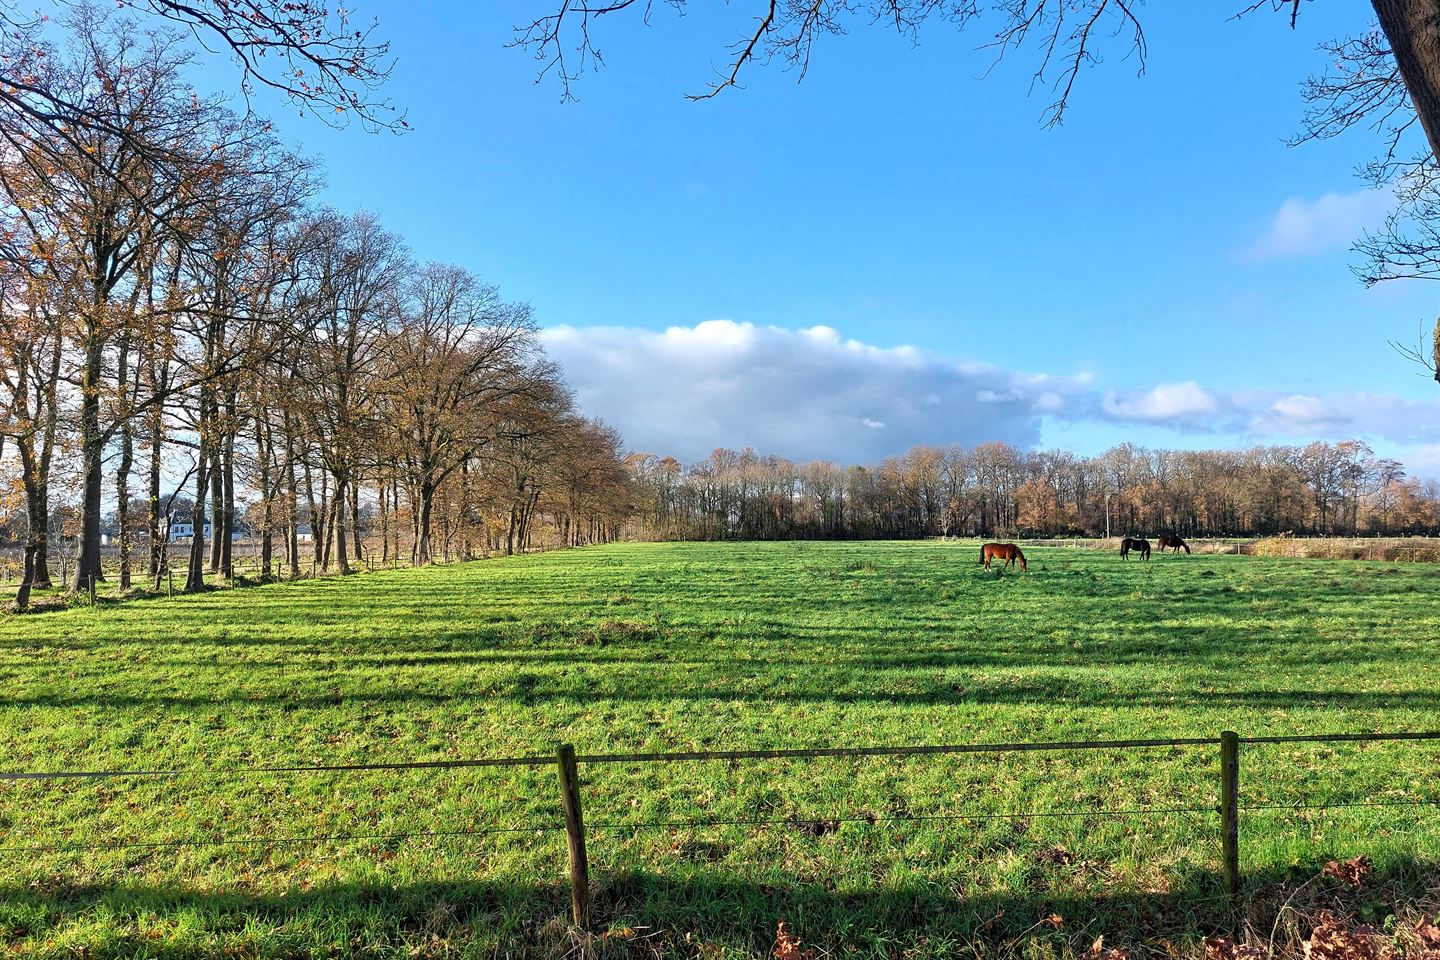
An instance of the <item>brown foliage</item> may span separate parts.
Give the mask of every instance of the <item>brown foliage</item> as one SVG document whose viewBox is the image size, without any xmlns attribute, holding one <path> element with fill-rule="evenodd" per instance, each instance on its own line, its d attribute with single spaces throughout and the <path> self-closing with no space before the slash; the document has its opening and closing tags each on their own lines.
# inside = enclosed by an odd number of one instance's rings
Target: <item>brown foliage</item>
<svg viewBox="0 0 1440 960">
<path fill-rule="evenodd" d="M 1351 886 L 1361 886 L 1367 878 L 1373 874 L 1374 868 L 1371 858 L 1364 855 L 1359 855 L 1348 860 L 1342 861 L 1329 861 L 1321 870 L 1322 875 L 1338 879 Z"/>
<path fill-rule="evenodd" d="M 774 960 L 815 960 L 815 949 L 803 947 L 801 939 L 791 933 L 787 928 L 786 922 L 782 918 L 777 925 L 776 941 L 773 950 Z"/>
<path fill-rule="evenodd" d="M 1245 944 L 1238 944 L 1231 938 L 1220 936 L 1205 938 L 1203 942 L 1204 960 L 1268 960 L 1269 953 L 1261 948 Z"/>
<path fill-rule="evenodd" d="M 1032 858 L 1035 863 L 1043 865 L 1057 865 L 1066 866 L 1074 864 L 1076 859 L 1073 853 L 1060 846 L 1054 846 L 1035 852 Z"/>
<path fill-rule="evenodd" d="M 1321 911 L 1309 938 L 1304 944 L 1304 954 L 1307 960 L 1393 960 L 1398 955 L 1390 941 L 1369 925 L 1354 925 L 1328 911 Z"/>
<path fill-rule="evenodd" d="M 1112 947 L 1107 950 L 1104 946 L 1104 936 L 1100 935 L 1094 940 L 1089 951 L 1090 960 L 1129 960 L 1130 956 L 1129 952 L 1121 948 Z"/>
</svg>

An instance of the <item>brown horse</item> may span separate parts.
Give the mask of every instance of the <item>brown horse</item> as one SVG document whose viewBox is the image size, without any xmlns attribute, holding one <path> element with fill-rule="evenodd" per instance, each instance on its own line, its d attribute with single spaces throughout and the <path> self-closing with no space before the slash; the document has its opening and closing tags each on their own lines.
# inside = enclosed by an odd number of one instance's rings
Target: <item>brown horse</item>
<svg viewBox="0 0 1440 960">
<path fill-rule="evenodd" d="M 1161 535 L 1157 541 L 1159 549 L 1163 552 L 1168 548 L 1173 548 L 1177 554 L 1182 547 L 1188 555 L 1191 552 L 1189 546 L 1182 538 L 1172 535 Z"/>
<path fill-rule="evenodd" d="M 981 561 L 987 570 L 990 569 L 992 559 L 999 559 L 1004 561 L 1002 568 L 1009 567 L 1018 559 L 1021 571 L 1028 571 L 1028 566 L 1025 556 L 1017 545 L 1006 543 L 987 543 L 982 546 Z"/>
<path fill-rule="evenodd" d="M 1120 551 L 1122 559 L 1128 559 L 1129 553 L 1133 550 L 1140 553 L 1141 558 L 1148 561 L 1150 559 L 1151 547 L 1149 541 L 1144 539 L 1127 537 L 1122 540 Z"/>
</svg>

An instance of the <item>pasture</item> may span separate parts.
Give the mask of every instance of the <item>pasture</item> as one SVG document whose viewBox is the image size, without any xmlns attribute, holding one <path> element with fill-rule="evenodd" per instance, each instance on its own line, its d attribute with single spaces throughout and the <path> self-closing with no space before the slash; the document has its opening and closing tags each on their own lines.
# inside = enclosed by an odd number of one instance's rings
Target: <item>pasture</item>
<svg viewBox="0 0 1440 960">
<path fill-rule="evenodd" d="M 1085 950 L 1098 933 L 1111 943 L 1193 950 L 1198 935 L 1237 923 L 1219 892 L 1216 753 L 1209 747 L 1099 753 L 711 762 L 581 768 L 599 932 L 581 939 L 566 927 L 565 847 L 551 767 L 287 774 L 242 772 L 248 767 L 549 754 L 564 740 L 583 753 L 781 747 L 1109 739 L 1440 728 L 1440 574 L 1428 565 L 1212 555 L 1133 557 L 1088 550 L 1028 548 L 1029 573 L 982 571 L 976 543 L 637 544 L 232 590 L 0 620 L 0 752 L 5 770 L 184 769 L 184 777 L 0 784 L 0 939 L 15 956 L 545 956 L 582 946 L 601 955 L 768 956 L 777 918 L 828 955 L 925 958 L 1005 948 L 1036 958 Z M 1242 863 L 1252 887 L 1309 876 L 1328 859 L 1364 853 L 1401 889 L 1434 868 L 1440 837 L 1434 808 L 1375 805 L 1318 811 L 1316 804 L 1440 801 L 1439 744 L 1254 746 L 1242 754 L 1242 801 L 1258 807 L 1242 820 Z"/>
</svg>

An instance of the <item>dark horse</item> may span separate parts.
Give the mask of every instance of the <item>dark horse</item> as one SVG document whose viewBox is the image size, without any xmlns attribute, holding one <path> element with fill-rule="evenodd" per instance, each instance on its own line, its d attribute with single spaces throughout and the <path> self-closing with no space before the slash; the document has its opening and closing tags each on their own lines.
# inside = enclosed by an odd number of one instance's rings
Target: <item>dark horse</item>
<svg viewBox="0 0 1440 960">
<path fill-rule="evenodd" d="M 1161 535 L 1157 541 L 1159 549 L 1163 552 L 1168 548 L 1173 548 L 1177 554 L 1182 547 L 1188 555 L 1191 552 L 1189 546 L 1182 538 L 1172 535 Z"/>
<path fill-rule="evenodd" d="M 1018 559 L 1021 571 L 1028 571 L 1028 566 L 1025 556 L 1016 544 L 987 543 L 982 546 L 981 561 L 987 570 L 991 567 L 991 559 L 999 559 L 1004 561 L 1002 568 L 1011 566 Z"/>
<path fill-rule="evenodd" d="M 1134 550 L 1140 553 L 1142 559 L 1147 560 L 1150 558 L 1151 546 L 1148 540 L 1136 538 L 1131 538 L 1127 537 L 1122 540 L 1120 551 L 1122 559 L 1127 559 L 1130 552 Z"/>
</svg>

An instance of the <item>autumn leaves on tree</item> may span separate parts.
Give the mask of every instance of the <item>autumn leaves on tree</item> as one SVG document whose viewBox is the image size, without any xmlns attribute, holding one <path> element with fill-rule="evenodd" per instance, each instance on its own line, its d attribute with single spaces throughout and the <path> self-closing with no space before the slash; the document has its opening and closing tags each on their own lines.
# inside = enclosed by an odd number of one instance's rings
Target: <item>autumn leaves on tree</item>
<svg viewBox="0 0 1440 960">
<path fill-rule="evenodd" d="M 130 588 L 136 542 L 149 543 L 147 574 L 157 579 L 168 566 L 166 531 L 178 486 L 191 489 L 185 588 L 200 590 L 208 573 L 232 575 L 238 488 L 258 491 L 261 574 L 272 575 L 277 537 L 292 574 L 300 572 L 300 526 L 313 528 L 314 566 L 345 571 L 363 554 L 357 519 L 376 491 L 385 516 L 384 553 L 399 552 L 398 515 L 410 518 L 412 560 L 430 561 L 437 513 L 444 514 L 444 553 L 525 546 L 541 494 L 552 486 L 567 530 L 583 522 L 567 511 L 595 501 L 559 486 L 561 449 L 618 462 L 618 438 L 578 417 L 557 372 L 541 353 L 529 310 L 458 267 L 416 264 L 401 240 L 368 214 L 349 216 L 307 206 L 317 184 L 310 163 L 281 148 L 265 120 L 194 93 L 181 78 L 190 56 L 177 33 L 144 30 L 128 18 L 81 5 L 62 24 L 69 42 L 53 45 L 37 24 L 11 32 L 8 87 L 0 100 L 0 186 L 4 192 L 0 327 L 0 436 L 17 451 L 26 530 L 22 607 L 34 586 L 50 586 L 55 504 L 77 502 L 75 586 L 83 591 L 104 577 L 102 519 L 113 508 L 119 589 Z M 359 91 L 380 74 L 349 69 L 378 50 L 347 34 L 321 50 L 309 32 L 289 52 L 297 60 L 324 58 L 319 81 L 285 74 L 292 99 L 378 117 Z M 250 83 L 259 83 L 257 26 L 230 4 L 181 6 L 142 4 L 167 19 L 194 15 L 200 28 L 225 31 Z M 306 23 L 304 34 L 330 15 L 303 4 L 284 4 Z M 138 471 L 149 487 L 139 499 L 131 488 Z M 349 65 L 335 52 L 341 42 L 354 44 Z M 523 483 L 514 482 L 515 463 L 527 463 Z M 73 467 L 56 478 L 57 458 Z"/>
</svg>

